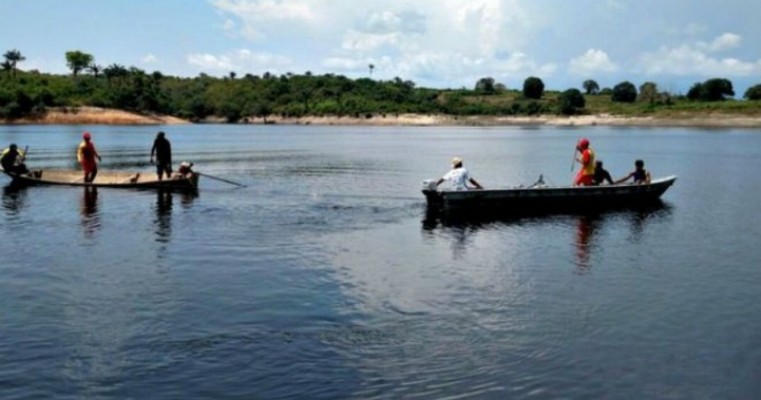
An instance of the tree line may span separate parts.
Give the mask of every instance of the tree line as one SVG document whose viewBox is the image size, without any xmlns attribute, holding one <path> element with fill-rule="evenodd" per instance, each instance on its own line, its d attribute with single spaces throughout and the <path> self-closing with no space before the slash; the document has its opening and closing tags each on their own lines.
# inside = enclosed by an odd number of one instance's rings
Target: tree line
<svg viewBox="0 0 761 400">
<path fill-rule="evenodd" d="M 157 71 L 150 73 L 138 68 L 112 64 L 104 67 L 96 63 L 93 55 L 77 50 L 64 53 L 71 75 L 61 75 L 19 70 L 18 65 L 27 59 L 17 49 L 4 53 L 0 91 L 0 118 L 11 119 L 42 115 L 51 107 L 68 107 L 91 106 L 120 109 L 141 113 L 158 113 L 195 121 L 202 121 L 211 117 L 237 122 L 251 118 L 261 118 L 266 122 L 269 117 L 336 116 L 365 117 L 376 115 L 411 113 L 461 116 L 478 115 L 525 115 L 558 114 L 568 115 L 584 113 L 588 96 L 609 96 L 611 102 L 626 103 L 641 102 L 656 106 L 670 106 L 675 100 L 698 101 L 720 101 L 734 95 L 731 81 L 719 77 L 694 85 L 684 97 L 660 91 L 654 82 L 645 82 L 638 88 L 627 80 L 611 88 L 602 88 L 591 78 L 582 83 L 583 92 L 573 87 L 561 92 L 546 91 L 542 79 L 532 76 L 525 79 L 522 88 L 511 89 L 489 77 L 480 78 L 472 89 L 434 89 L 418 87 L 414 82 L 396 77 L 388 81 L 366 78 L 352 79 L 336 74 L 314 75 L 308 71 L 303 74 L 288 73 L 278 76 L 266 72 L 260 76 L 248 73 L 239 78 L 235 72 L 219 78 L 203 74 L 190 78 L 169 76 Z M 749 100 L 761 100 L 761 84 L 748 88 L 744 97 Z M 370 64 L 370 75 L 375 67 Z"/>
</svg>

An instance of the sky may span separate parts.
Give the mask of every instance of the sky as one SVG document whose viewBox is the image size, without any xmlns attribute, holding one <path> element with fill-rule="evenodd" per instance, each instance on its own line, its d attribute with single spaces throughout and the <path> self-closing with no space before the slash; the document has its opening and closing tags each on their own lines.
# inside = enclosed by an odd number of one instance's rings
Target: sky
<svg viewBox="0 0 761 400">
<path fill-rule="evenodd" d="M 584 80 L 593 79 L 604 89 L 626 80 L 638 87 L 645 82 L 655 82 L 659 89 L 682 95 L 695 83 L 721 77 L 732 81 L 738 99 L 748 87 L 761 82 L 761 0 L 305 0 L 0 0 L 0 51 L 18 49 L 27 60 L 19 64 L 19 69 L 66 74 L 65 52 L 77 50 L 93 55 L 98 66 L 117 64 L 170 75 L 192 77 L 203 73 L 214 76 L 254 74 L 338 74 L 353 78 L 412 80 L 420 88 L 473 88 L 478 80 L 488 76 L 512 89 L 520 89 L 528 76 L 540 77 L 548 90 L 581 89 Z"/>
</svg>

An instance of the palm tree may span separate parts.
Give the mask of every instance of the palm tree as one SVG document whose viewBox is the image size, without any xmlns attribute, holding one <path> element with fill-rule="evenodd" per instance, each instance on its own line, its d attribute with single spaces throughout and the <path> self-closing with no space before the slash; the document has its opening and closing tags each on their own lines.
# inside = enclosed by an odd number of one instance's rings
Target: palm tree
<svg viewBox="0 0 761 400">
<path fill-rule="evenodd" d="M 17 67 L 17 63 L 25 60 L 26 58 L 16 49 L 7 51 L 4 55 L 6 62 L 9 64 L 14 76 L 16 76 Z"/>
<path fill-rule="evenodd" d="M 372 74 L 375 68 L 374 63 L 373 65 L 372 63 L 368 65 L 369 69 L 370 76 L 372 76 Z"/>
<path fill-rule="evenodd" d="M 95 78 L 97 78 L 102 70 L 104 69 L 99 65 L 97 64 L 92 63 L 94 64 L 90 64 L 87 68 L 87 70 L 93 74 Z"/>
</svg>

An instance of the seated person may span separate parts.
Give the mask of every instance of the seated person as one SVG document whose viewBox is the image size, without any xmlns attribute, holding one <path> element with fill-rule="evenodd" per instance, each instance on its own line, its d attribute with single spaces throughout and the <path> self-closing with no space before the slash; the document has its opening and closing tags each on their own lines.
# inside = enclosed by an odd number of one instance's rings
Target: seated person
<svg viewBox="0 0 761 400">
<path fill-rule="evenodd" d="M 470 183 L 479 189 L 484 189 L 475 179 L 471 178 L 467 170 L 463 167 L 463 163 L 462 159 L 458 157 L 454 157 L 452 161 L 453 169 L 448 172 L 435 183 L 437 187 L 442 183 L 446 181 L 451 182 L 452 188 L 454 190 L 469 190 L 467 183 Z"/>
<path fill-rule="evenodd" d="M 601 160 L 597 160 L 595 166 L 595 171 L 593 179 L 593 185 L 599 185 L 607 181 L 610 185 L 614 183 L 608 171 L 603 168 L 603 163 Z"/>
<path fill-rule="evenodd" d="M 29 172 L 24 163 L 24 153 L 18 149 L 16 144 L 10 144 L 10 146 L 3 151 L 0 157 L 0 164 L 6 172 L 16 174 L 25 174 Z"/>
<path fill-rule="evenodd" d="M 633 184 L 649 184 L 651 180 L 650 172 L 644 169 L 644 164 L 643 160 L 635 160 L 635 170 L 631 172 L 625 177 L 618 180 L 614 183 L 621 183 L 625 182 L 630 179 L 633 179 Z"/>
<path fill-rule="evenodd" d="M 173 179 L 184 179 L 189 177 L 195 172 L 190 168 L 195 164 L 184 161 L 182 163 L 181 161 L 179 168 L 176 173 L 175 172 L 172 176 Z"/>
</svg>

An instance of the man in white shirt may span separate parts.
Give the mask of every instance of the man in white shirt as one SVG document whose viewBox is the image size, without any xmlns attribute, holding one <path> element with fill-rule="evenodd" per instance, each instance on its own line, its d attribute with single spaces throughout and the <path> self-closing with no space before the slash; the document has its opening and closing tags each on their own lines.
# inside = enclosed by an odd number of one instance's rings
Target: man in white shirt
<svg viewBox="0 0 761 400">
<path fill-rule="evenodd" d="M 453 168 L 435 183 L 437 187 L 445 181 L 451 181 L 452 189 L 457 191 L 470 189 L 467 184 L 468 181 L 478 189 L 483 189 L 483 187 L 474 179 L 470 177 L 468 171 L 464 168 L 462 159 L 458 157 L 454 157 L 452 161 Z"/>
</svg>

